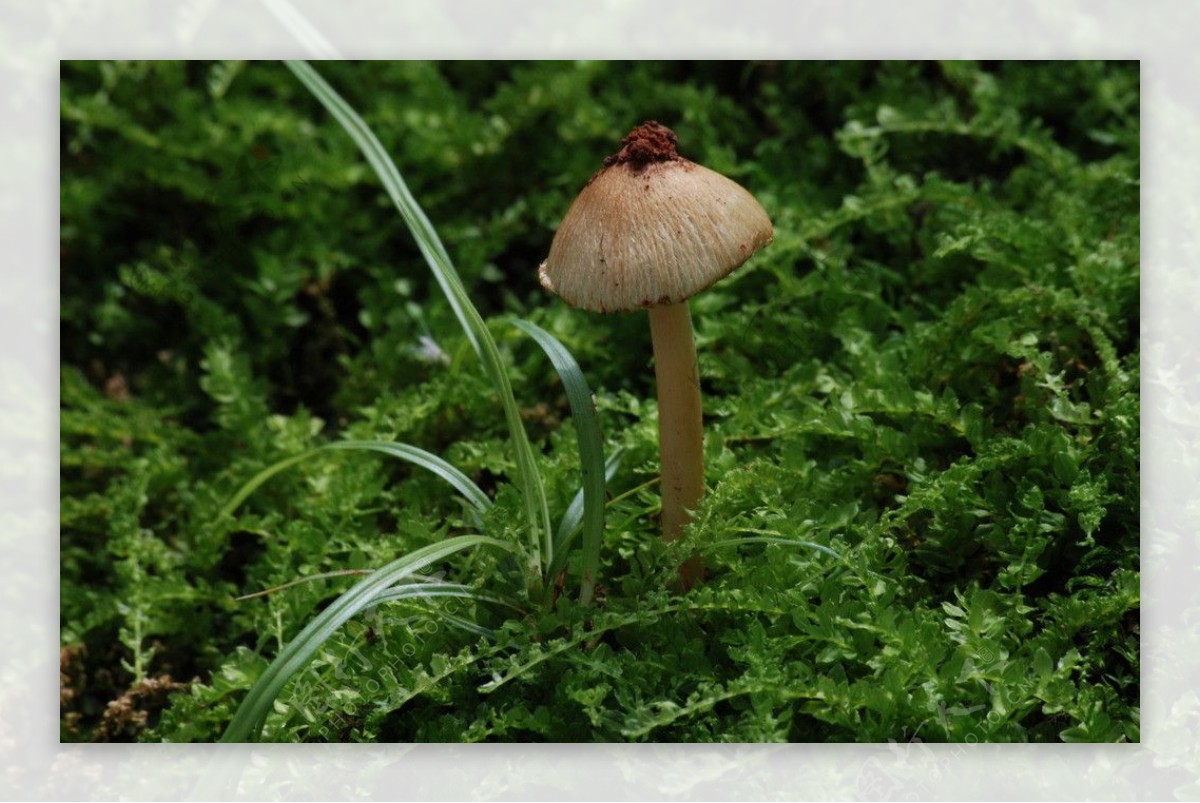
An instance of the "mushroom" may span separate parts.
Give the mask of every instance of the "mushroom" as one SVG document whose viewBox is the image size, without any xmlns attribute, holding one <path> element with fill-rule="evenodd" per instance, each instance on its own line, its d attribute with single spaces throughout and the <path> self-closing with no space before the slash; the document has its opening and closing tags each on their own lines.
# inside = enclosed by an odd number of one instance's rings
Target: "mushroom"
<svg viewBox="0 0 1200 803">
<path fill-rule="evenodd" d="M 773 227 L 763 207 L 740 184 L 678 155 L 675 132 L 653 120 L 636 127 L 623 139 L 621 151 L 604 159 L 604 167 L 589 180 L 562 220 L 538 274 L 542 285 L 571 305 L 600 313 L 648 308 L 657 382 L 662 483 L 662 528 L 666 541 L 679 538 L 705 491 L 699 377 L 688 299 L 733 271 L 773 239 Z M 680 583 L 687 589 L 701 576 L 702 566 L 694 556 L 680 567 Z"/>
</svg>

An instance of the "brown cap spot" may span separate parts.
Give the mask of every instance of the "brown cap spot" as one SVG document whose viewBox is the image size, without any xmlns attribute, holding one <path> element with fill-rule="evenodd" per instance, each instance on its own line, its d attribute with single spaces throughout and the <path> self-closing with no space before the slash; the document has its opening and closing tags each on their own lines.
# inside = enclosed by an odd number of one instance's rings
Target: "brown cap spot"
<svg viewBox="0 0 1200 803">
<path fill-rule="evenodd" d="M 637 172 L 651 163 L 677 160 L 681 158 L 677 152 L 677 136 L 671 129 L 655 121 L 647 121 L 632 130 L 622 141 L 623 147 L 615 154 L 604 158 L 604 167 L 611 167 L 618 164 L 627 164 Z"/>
</svg>

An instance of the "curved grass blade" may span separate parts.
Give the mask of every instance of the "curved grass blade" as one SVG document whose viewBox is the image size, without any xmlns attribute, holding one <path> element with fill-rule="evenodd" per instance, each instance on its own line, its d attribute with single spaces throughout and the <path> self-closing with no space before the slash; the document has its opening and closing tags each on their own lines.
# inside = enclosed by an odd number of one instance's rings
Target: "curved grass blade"
<svg viewBox="0 0 1200 803">
<path fill-rule="evenodd" d="M 478 513 L 482 514 L 492 505 L 491 501 L 481 489 L 460 470 L 440 457 L 424 450 L 405 444 L 382 441 L 340 441 L 321 446 L 282 460 L 263 470 L 242 486 L 221 511 L 219 515 L 223 517 L 230 515 L 256 490 L 273 476 L 302 461 L 324 452 L 339 450 L 354 450 L 375 451 L 407 461 L 430 471 L 454 486 Z"/>
<path fill-rule="evenodd" d="M 321 448 L 316 448 L 281 460 L 261 471 L 243 485 L 226 504 L 218 514 L 221 519 L 231 515 L 252 493 L 273 476 L 321 452 Z"/>
<path fill-rule="evenodd" d="M 470 599 L 480 602 L 498 604 L 520 612 L 524 611 L 519 602 L 506 596 L 480 591 L 473 587 L 461 584 L 419 579 L 405 582 L 378 595 L 374 604 L 414 597 L 454 597 Z M 246 601 L 280 592 L 302 584 L 321 580 L 372 574 L 375 570 L 367 569 L 341 569 L 304 576 L 283 584 L 235 597 L 236 602 Z"/>
<path fill-rule="evenodd" d="M 395 204 L 448 300 L 468 339 L 482 358 L 478 328 L 470 320 L 470 312 L 476 312 L 469 299 L 464 300 L 465 293 L 453 292 L 454 286 L 462 290 L 462 283 L 444 246 L 428 218 L 409 190 L 398 169 L 372 130 L 350 105 L 305 61 L 296 60 L 283 62 L 335 118 L 356 143 Z"/>
<path fill-rule="evenodd" d="M 380 604 L 404 599 L 423 598 L 452 597 L 470 599 L 477 602 L 501 605 L 519 611 L 524 610 L 517 601 L 502 595 L 479 591 L 474 587 L 463 584 L 444 582 L 426 582 L 418 581 L 398 585 L 378 594 L 373 604 Z"/>
<path fill-rule="evenodd" d="M 441 612 L 440 615 L 445 622 L 450 625 L 480 637 L 488 639 L 490 641 L 495 639 L 495 631 L 464 618 Z"/>
<path fill-rule="evenodd" d="M 357 144 L 394 202 L 484 367 L 485 372 L 499 395 L 516 455 L 518 482 L 524 500 L 531 548 L 526 553 L 526 583 L 531 595 L 540 594 L 544 573 L 553 559 L 553 543 L 548 504 L 529 440 L 496 344 L 482 318 L 472 303 L 435 229 L 408 189 L 400 173 L 375 135 L 362 119 L 307 62 L 290 60 L 285 64 L 338 121 Z"/>
<path fill-rule="evenodd" d="M 544 350 L 562 381 L 570 406 L 579 445 L 581 477 L 581 490 L 583 494 L 583 523 L 580 603 L 585 606 L 591 603 L 598 568 L 604 521 L 605 463 L 601 433 L 592 395 L 582 371 L 577 362 L 563 344 L 548 332 L 527 320 L 511 318 L 509 322 L 531 337 Z M 555 567 L 565 563 L 565 555 L 557 553 L 557 544 L 552 552 L 555 557 L 548 565 L 550 579 L 558 573 Z"/>
<path fill-rule="evenodd" d="M 552 566 L 553 570 L 560 571 L 566 560 L 566 555 L 562 554 L 571 548 L 582 524 L 584 509 L 584 488 L 581 487 L 576 493 L 559 523 L 555 536 L 555 562 Z M 619 468 L 623 457 L 623 452 L 618 448 L 604 463 L 605 488 Z M 611 503 L 610 499 L 606 504 L 606 509 Z"/>
<path fill-rule="evenodd" d="M 507 551 L 516 549 L 512 544 L 489 537 L 477 535 L 465 535 L 451 538 L 414 551 L 388 564 L 356 584 L 332 603 L 315 618 L 285 647 L 254 684 L 221 738 L 221 742 L 241 742 L 256 738 L 276 698 L 288 680 L 308 663 L 314 655 L 342 624 L 361 611 L 375 604 L 377 597 L 397 582 L 427 566 L 462 550 L 480 546 L 491 546 Z"/>
<path fill-rule="evenodd" d="M 435 474 L 454 486 L 471 505 L 480 513 L 486 512 L 493 503 L 482 490 L 463 472 L 445 460 L 427 451 L 406 444 L 384 441 L 339 441 L 327 445 L 323 448 L 334 450 L 360 450 L 375 451 L 413 463 Z"/>
<path fill-rule="evenodd" d="M 561 520 L 555 539 L 555 559 L 548 576 L 556 577 L 566 565 L 571 547 L 580 531 L 584 513 L 585 488 L 581 487 L 576 493 Z M 620 449 L 607 459 L 604 469 L 604 483 L 606 488 L 621 463 L 622 454 Z M 594 544 L 585 544 L 585 557 L 587 549 L 594 548 L 593 578 L 598 570 L 600 549 L 603 533 L 603 523 Z M 583 600 L 583 589 L 581 583 L 581 603 L 586 604 Z M 590 592 L 594 592 L 594 585 L 589 591 L 588 601 L 590 602 Z"/>
<path fill-rule="evenodd" d="M 470 599 L 477 602 L 498 604 L 520 612 L 524 610 L 518 602 L 502 595 L 490 594 L 462 584 L 419 581 L 400 585 L 384 592 L 376 598 L 375 604 L 413 599 L 430 599 L 442 597 L 449 597 Z M 468 619 L 451 614 L 443 610 L 439 610 L 436 615 L 445 623 L 489 640 L 495 637 L 494 631 Z"/>
</svg>

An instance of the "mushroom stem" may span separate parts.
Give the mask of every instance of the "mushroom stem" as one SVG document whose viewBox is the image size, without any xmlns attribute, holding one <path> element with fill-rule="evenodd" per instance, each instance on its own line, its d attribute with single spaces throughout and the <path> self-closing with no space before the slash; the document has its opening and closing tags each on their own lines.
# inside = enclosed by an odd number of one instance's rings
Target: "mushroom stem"
<svg viewBox="0 0 1200 803">
<path fill-rule="evenodd" d="M 688 301 L 651 307 L 648 311 L 654 355 L 659 408 L 659 429 L 662 481 L 662 523 L 664 539 L 670 541 L 679 539 L 705 491 L 701 400 L 697 359 Z M 694 555 L 680 567 L 680 581 L 685 590 L 701 577 L 702 565 Z"/>
</svg>

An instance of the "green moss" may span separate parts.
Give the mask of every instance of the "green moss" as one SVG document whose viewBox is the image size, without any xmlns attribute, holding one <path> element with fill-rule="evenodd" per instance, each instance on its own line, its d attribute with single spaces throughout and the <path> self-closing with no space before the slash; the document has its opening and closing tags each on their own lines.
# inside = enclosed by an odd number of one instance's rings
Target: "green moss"
<svg viewBox="0 0 1200 803">
<path fill-rule="evenodd" d="M 624 450 L 610 493 L 598 606 L 578 609 L 568 588 L 554 608 L 516 616 L 469 601 L 389 603 L 347 624 L 283 692 L 263 738 L 313 740 L 1007 741 L 1138 740 L 1139 74 L 1137 63 L 423 63 L 321 64 L 321 71 L 373 127 L 439 231 L 483 315 L 524 315 L 557 336 L 579 360 L 595 393 L 608 451 Z M 63 739 L 96 739 L 108 701 L 164 673 L 190 684 L 148 717 L 144 740 L 215 740 L 267 661 L 354 577 L 333 577 L 241 602 L 235 597 L 327 571 L 371 569 L 472 524 L 437 479 L 373 455 L 332 453 L 273 477 L 230 520 L 218 513 L 239 486 L 267 465 L 335 438 L 403 440 L 447 457 L 496 498 L 484 528 L 496 535 L 523 526 L 503 418 L 470 348 L 376 178 L 343 132 L 284 67 L 272 63 L 64 63 L 62 73 L 62 638 L 73 696 L 63 703 Z M 631 126 L 651 117 L 675 128 L 683 154 L 732 176 L 756 193 L 776 223 L 776 242 L 693 303 L 705 395 L 709 492 L 687 542 L 668 551 L 657 536 L 656 421 L 647 325 L 642 315 L 596 316 L 568 309 L 537 286 L 536 267 L 572 197 Z M 497 331 L 554 510 L 561 513 L 578 487 L 578 449 L 562 390 L 542 354 Z M 455 580 L 490 587 L 517 571 L 499 558 L 457 556 L 440 568 Z M 710 579 L 684 598 L 663 591 L 685 549 L 704 550 Z"/>
</svg>

